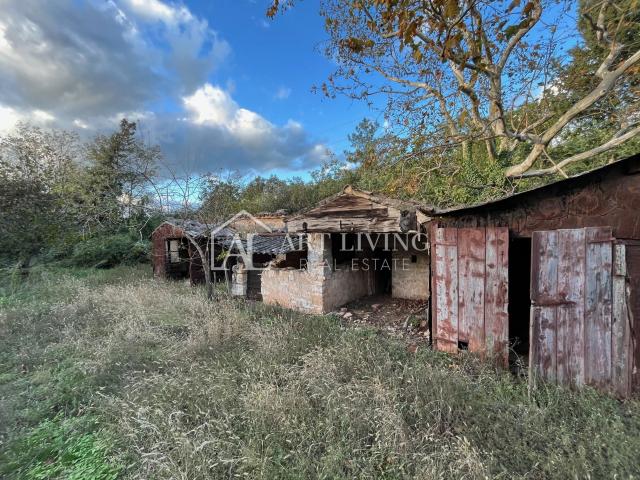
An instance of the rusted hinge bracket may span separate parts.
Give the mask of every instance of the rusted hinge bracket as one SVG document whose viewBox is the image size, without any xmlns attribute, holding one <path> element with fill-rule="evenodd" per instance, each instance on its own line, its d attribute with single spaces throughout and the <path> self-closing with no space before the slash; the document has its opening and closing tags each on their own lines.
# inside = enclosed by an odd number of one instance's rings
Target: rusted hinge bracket
<svg viewBox="0 0 640 480">
<path fill-rule="evenodd" d="M 538 303 L 534 301 L 532 301 L 532 306 L 536 306 L 540 307 L 549 306 L 572 305 L 576 305 L 576 301 L 566 301 L 558 300 L 556 301 L 551 301 Z"/>
</svg>

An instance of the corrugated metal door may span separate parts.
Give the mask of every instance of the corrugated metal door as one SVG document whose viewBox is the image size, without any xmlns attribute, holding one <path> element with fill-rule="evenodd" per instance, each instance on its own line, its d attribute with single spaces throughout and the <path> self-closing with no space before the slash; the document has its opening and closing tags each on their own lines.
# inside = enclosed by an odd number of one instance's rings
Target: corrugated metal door
<svg viewBox="0 0 640 480">
<path fill-rule="evenodd" d="M 624 395 L 629 387 L 629 320 L 626 311 L 624 245 L 615 245 L 617 267 L 614 270 L 614 241 L 610 227 L 595 227 L 590 228 L 534 232 L 532 238 L 530 367 L 530 381 L 534 382 L 536 378 L 578 387 L 587 384 L 607 389 L 612 387 Z M 614 288 L 618 293 L 614 301 Z"/>
<path fill-rule="evenodd" d="M 490 352 L 506 364 L 508 353 L 508 229 L 501 227 L 475 228 L 442 228 L 434 227 L 431 232 L 432 248 L 432 282 L 433 296 L 432 309 L 434 345 L 437 350 L 453 352 L 466 345 L 469 350 L 481 353 Z"/>
</svg>

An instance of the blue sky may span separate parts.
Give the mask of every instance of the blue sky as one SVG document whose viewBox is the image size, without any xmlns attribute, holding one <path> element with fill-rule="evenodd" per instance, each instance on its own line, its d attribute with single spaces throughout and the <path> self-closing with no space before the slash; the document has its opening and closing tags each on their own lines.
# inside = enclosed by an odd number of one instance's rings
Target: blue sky
<svg viewBox="0 0 640 480">
<path fill-rule="evenodd" d="M 199 174 L 235 170 L 249 176 L 276 174 L 282 177 L 303 176 L 329 158 L 328 151 L 340 155 L 349 145 L 347 137 L 364 116 L 384 123 L 380 109 L 369 110 L 366 104 L 340 96 L 332 100 L 311 91 L 313 85 L 320 85 L 337 66 L 321 52 L 326 35 L 316 0 L 298 1 L 294 8 L 269 20 L 265 15 L 270 0 L 0 0 L 0 134 L 11 131 L 19 121 L 77 131 L 85 138 L 114 130 L 122 117 L 138 121 L 149 141 L 160 145 L 171 168 L 178 173 Z M 575 2 L 560 2 L 551 6 L 537 29 L 544 38 L 546 20 L 554 21 L 567 6 L 571 14 L 560 23 L 562 33 L 554 45 L 557 54 L 575 44 Z"/>
<path fill-rule="evenodd" d="M 10 131 L 18 121 L 74 130 L 89 138 L 96 133 L 112 130 L 123 115 L 139 121 L 148 137 L 162 146 L 168 161 L 181 170 L 197 173 L 236 169 L 246 174 L 276 174 L 286 177 L 303 174 L 327 159 L 327 149 L 339 154 L 348 146 L 347 136 L 363 117 L 381 118 L 379 112 L 345 98 L 329 99 L 311 91 L 313 85 L 322 83 L 335 66 L 319 51 L 326 37 L 316 1 L 301 2 L 293 9 L 270 20 L 265 15 L 269 1 L 231 0 L 83 0 L 0 2 L 0 132 Z"/>
<path fill-rule="evenodd" d="M 193 11 L 219 23 L 219 31 L 235 48 L 227 70 L 222 72 L 235 87 L 235 97 L 241 105 L 246 105 L 277 123 L 284 123 L 289 119 L 298 120 L 317 139 L 339 154 L 349 145 L 347 137 L 363 117 L 381 118 L 381 111 L 371 111 L 364 102 L 354 101 L 342 96 L 330 100 L 320 93 L 311 93 L 312 86 L 321 84 L 335 68 L 334 64 L 322 54 L 321 50 L 327 37 L 323 27 L 323 21 L 318 12 L 318 4 L 314 1 L 297 2 L 296 7 L 269 20 L 264 14 L 269 2 L 242 0 L 221 0 L 213 2 L 200 0 L 191 4 Z"/>
</svg>

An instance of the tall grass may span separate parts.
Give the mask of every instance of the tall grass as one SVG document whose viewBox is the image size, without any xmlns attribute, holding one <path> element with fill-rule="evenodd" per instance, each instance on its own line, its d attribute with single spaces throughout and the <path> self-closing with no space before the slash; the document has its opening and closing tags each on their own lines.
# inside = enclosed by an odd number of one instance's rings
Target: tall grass
<svg viewBox="0 0 640 480">
<path fill-rule="evenodd" d="M 408 478 L 627 478 L 640 477 L 640 404 L 636 401 L 621 402 L 588 389 L 578 393 L 544 385 L 528 396 L 525 384 L 510 375 L 479 364 L 473 356 L 451 357 L 424 349 L 411 354 L 402 343 L 366 328 L 344 328 L 334 316 L 309 316 L 258 304 L 248 304 L 220 294 L 216 303 L 206 301 L 204 291 L 182 284 L 151 280 L 145 270 L 122 268 L 109 271 L 41 271 L 25 282 L 4 284 L 0 301 L 0 439 L 0 475 L 16 478 Z"/>
</svg>

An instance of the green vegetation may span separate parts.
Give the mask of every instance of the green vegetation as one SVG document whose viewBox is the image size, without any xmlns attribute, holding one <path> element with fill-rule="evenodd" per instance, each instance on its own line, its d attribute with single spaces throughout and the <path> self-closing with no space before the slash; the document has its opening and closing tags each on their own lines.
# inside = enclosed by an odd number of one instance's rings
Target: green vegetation
<svg viewBox="0 0 640 480">
<path fill-rule="evenodd" d="M 121 264 L 129 265 L 146 262 L 150 258 L 151 248 L 150 241 L 136 239 L 127 234 L 117 234 L 115 235 L 107 235 L 100 237 L 94 237 L 82 242 L 78 242 L 74 248 L 70 260 L 74 265 L 83 267 L 108 268 Z"/>
<path fill-rule="evenodd" d="M 110 266 L 120 263 L 131 263 L 146 256 L 144 243 L 159 220 L 154 214 L 158 209 L 150 205 L 150 190 L 160 153 L 157 147 L 146 146 L 137 133 L 137 124 L 122 119 L 120 128 L 108 136 L 99 135 L 90 142 L 82 143 L 77 135 L 63 131 L 50 131 L 27 125 L 19 125 L 15 132 L 0 137 L 0 212 L 0 266 L 17 266 L 25 271 L 35 263 L 70 259 L 72 264 L 84 266 Z"/>
<path fill-rule="evenodd" d="M 0 474 L 4 478 L 234 478 L 628 478 L 640 476 L 640 402 L 622 402 L 588 389 L 577 393 L 550 386 L 540 387 L 529 395 L 524 381 L 481 364 L 471 355 L 452 357 L 422 348 L 414 354 L 401 342 L 366 328 L 344 327 L 335 316 L 310 316 L 218 295 L 218 302 L 208 302 L 204 291 L 184 284 L 151 280 L 148 268 L 119 267 L 107 270 L 53 269 L 34 268 L 27 280 L 3 278 L 0 290 Z"/>
</svg>

